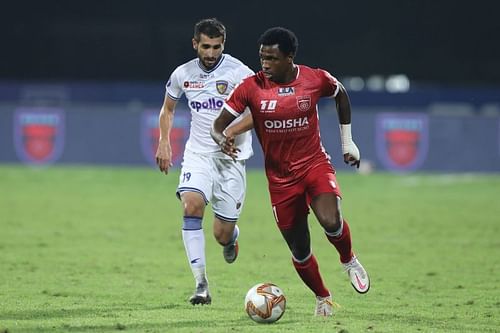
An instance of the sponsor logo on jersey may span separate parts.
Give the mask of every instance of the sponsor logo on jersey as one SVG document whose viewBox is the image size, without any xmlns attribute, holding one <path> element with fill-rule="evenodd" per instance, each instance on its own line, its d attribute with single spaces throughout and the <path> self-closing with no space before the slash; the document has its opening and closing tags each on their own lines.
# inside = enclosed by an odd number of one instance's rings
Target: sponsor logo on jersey
<svg viewBox="0 0 500 333">
<path fill-rule="evenodd" d="M 288 96 L 293 95 L 295 94 L 294 87 L 279 87 L 278 92 L 278 96 Z"/>
<path fill-rule="evenodd" d="M 310 110 L 309 109 L 311 105 L 311 97 L 309 96 L 298 96 L 296 97 L 297 101 L 297 105 L 299 109 L 299 110 L 304 111 Z"/>
<path fill-rule="evenodd" d="M 271 130 L 267 132 L 271 132 L 274 130 L 287 130 L 285 131 L 293 130 L 291 131 L 301 128 L 303 129 L 309 125 L 307 117 L 304 117 L 300 118 L 288 119 L 276 120 L 272 120 L 268 119 L 264 121 L 264 125 L 267 130 Z"/>
<path fill-rule="evenodd" d="M 210 78 L 214 77 L 214 74 L 212 73 L 200 73 L 199 76 L 200 79 L 205 80 L 209 79 Z"/>
<path fill-rule="evenodd" d="M 224 100 L 216 98 L 210 98 L 207 100 L 203 101 L 199 101 L 193 100 L 189 102 L 190 107 L 197 112 L 199 112 L 201 108 L 202 109 L 209 110 L 217 110 L 217 111 L 221 109 L 224 103 Z"/>
<path fill-rule="evenodd" d="M 204 82 L 202 81 L 184 81 L 183 86 L 185 89 L 190 90 L 204 89 Z"/>
<path fill-rule="evenodd" d="M 156 158 L 155 158 L 160 136 L 159 125 L 158 112 L 149 110 L 142 112 L 141 121 L 140 136 L 142 152 L 147 162 L 153 166 L 156 166 Z M 187 139 L 187 135 L 189 131 L 189 119 L 184 115 L 180 113 L 177 113 L 174 119 L 174 123 L 170 135 L 170 141 L 172 152 L 172 162 L 174 165 L 179 162 L 182 155 L 183 148 Z"/>
<path fill-rule="evenodd" d="M 29 164 L 42 165 L 53 163 L 59 158 L 62 153 L 64 145 L 64 114 L 63 110 L 56 108 L 34 107 L 24 107 L 16 110 L 14 117 L 14 137 L 15 149 L 18 156 L 22 161 Z"/>
<path fill-rule="evenodd" d="M 410 114 L 392 113 L 382 113 L 377 116 L 376 139 L 377 154 L 382 163 L 387 169 L 397 171 L 410 171 L 418 169 L 426 159 L 428 150 L 428 116 L 424 114 L 408 113 Z"/>
<path fill-rule="evenodd" d="M 228 81 L 222 80 L 217 80 L 216 83 L 216 87 L 218 92 L 222 95 L 226 93 L 228 86 Z"/>
</svg>

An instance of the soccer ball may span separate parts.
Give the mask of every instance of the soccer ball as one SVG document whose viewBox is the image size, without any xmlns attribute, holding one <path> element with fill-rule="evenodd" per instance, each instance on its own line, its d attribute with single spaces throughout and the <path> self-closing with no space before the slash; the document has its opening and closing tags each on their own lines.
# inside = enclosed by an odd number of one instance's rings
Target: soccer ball
<svg viewBox="0 0 500 333">
<path fill-rule="evenodd" d="M 282 290 L 277 286 L 271 283 L 259 283 L 251 288 L 247 293 L 245 299 L 245 310 L 251 319 L 259 323 L 271 323 L 280 319 L 285 312 L 286 300 Z"/>
</svg>

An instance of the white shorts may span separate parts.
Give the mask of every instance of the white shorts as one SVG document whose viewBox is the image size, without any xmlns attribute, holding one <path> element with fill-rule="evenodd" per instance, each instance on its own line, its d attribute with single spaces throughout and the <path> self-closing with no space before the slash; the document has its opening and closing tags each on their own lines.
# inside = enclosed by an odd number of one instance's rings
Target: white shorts
<svg viewBox="0 0 500 333">
<path fill-rule="evenodd" d="M 222 220 L 230 222 L 236 222 L 241 212 L 245 196 L 246 186 L 245 160 L 234 161 L 230 159 L 221 159 L 199 154 L 186 150 L 184 154 L 178 188 L 177 189 L 177 195 L 180 199 L 180 194 L 184 192 L 196 192 L 202 195 L 206 204 L 211 201 L 214 215 Z"/>
</svg>

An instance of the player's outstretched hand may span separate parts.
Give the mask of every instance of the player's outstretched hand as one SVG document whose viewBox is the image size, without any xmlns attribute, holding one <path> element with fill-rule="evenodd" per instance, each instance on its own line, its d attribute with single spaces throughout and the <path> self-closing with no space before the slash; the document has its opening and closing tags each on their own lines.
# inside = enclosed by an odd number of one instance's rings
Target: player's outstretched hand
<svg viewBox="0 0 500 333">
<path fill-rule="evenodd" d="M 235 162 L 239 151 L 240 152 L 241 150 L 235 146 L 235 137 L 233 136 L 226 136 L 219 144 L 220 148 L 221 146 L 221 151 L 229 156 L 234 160 Z"/>
<path fill-rule="evenodd" d="M 164 142 L 160 142 L 158 146 L 157 151 L 155 156 L 156 158 L 156 163 L 158 166 L 161 172 L 168 174 L 169 168 L 172 167 L 172 156 L 171 147 L 169 143 Z"/>
</svg>

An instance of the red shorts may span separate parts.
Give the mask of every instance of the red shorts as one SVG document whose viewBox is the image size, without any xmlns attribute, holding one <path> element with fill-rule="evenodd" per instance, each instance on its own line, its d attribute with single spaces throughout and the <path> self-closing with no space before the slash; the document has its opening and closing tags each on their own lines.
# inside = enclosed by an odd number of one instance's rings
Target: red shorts
<svg viewBox="0 0 500 333">
<path fill-rule="evenodd" d="M 269 184 L 269 190 L 273 209 L 273 213 L 279 228 L 282 230 L 292 228 L 297 221 L 304 221 L 309 212 L 309 206 L 313 198 L 324 193 L 332 193 L 341 198 L 341 192 L 338 184 L 336 180 L 335 172 L 330 164 L 322 164 L 309 171 L 305 177 L 298 182 L 291 185 L 285 184 Z"/>
</svg>

